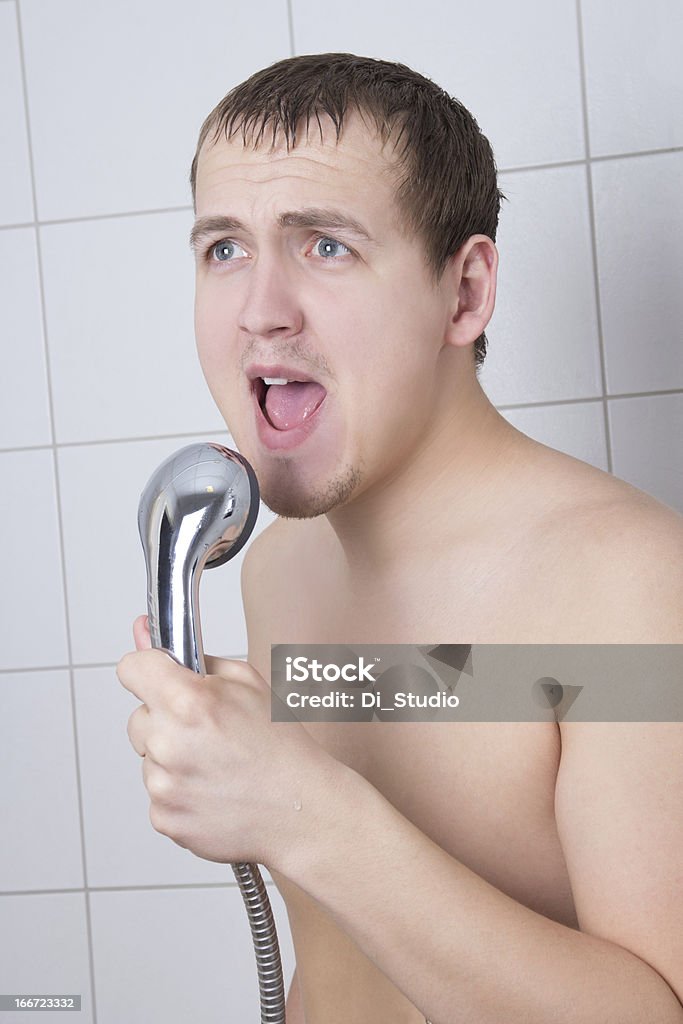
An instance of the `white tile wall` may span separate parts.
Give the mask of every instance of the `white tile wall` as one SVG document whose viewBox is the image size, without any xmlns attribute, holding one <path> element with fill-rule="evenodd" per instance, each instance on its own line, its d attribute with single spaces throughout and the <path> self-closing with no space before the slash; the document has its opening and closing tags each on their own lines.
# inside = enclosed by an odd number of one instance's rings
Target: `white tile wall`
<svg viewBox="0 0 683 1024">
<path fill-rule="evenodd" d="M 189 205 L 188 173 L 200 122 L 229 89 L 262 65 L 289 55 L 286 3 L 281 0 L 262 0 L 257 4 L 204 0 L 169 5 L 165 0 L 120 0 L 115 5 L 103 0 L 21 0 L 28 96 L 34 154 L 38 213 L 41 221 Z"/>
<path fill-rule="evenodd" d="M 587 0 L 581 4 L 586 65 L 586 79 L 589 98 L 588 119 L 592 156 L 599 156 L 683 146 L 683 80 L 680 69 L 681 43 L 683 36 L 683 5 L 677 0 L 638 0 L 615 5 L 613 0 Z"/>
<path fill-rule="evenodd" d="M 550 406 L 540 405 L 507 409 L 504 414 L 506 419 L 520 430 L 544 444 L 607 471 L 608 465 L 604 406 L 602 401 L 587 402 L 571 402 Z"/>
<path fill-rule="evenodd" d="M 41 229 L 44 286 L 54 404 L 56 441 L 60 443 L 219 430 L 226 428 L 207 390 L 195 350 L 193 322 L 194 264 L 187 241 L 193 219 L 191 211 L 185 211 L 51 225 Z"/>
<path fill-rule="evenodd" d="M 16 224 L 33 220 L 32 186 L 30 173 L 25 101 L 22 80 L 16 8 L 14 3 L 0 4 L 0 124 L 2 128 L 2 188 L 0 192 L 0 224 Z"/>
<path fill-rule="evenodd" d="M 419 4 L 389 0 L 349 0 L 341 6 L 324 6 L 313 0 L 292 0 L 294 36 L 297 53 L 340 51 L 404 62 L 438 83 L 467 106 L 492 144 L 499 168 L 580 159 L 585 157 L 581 104 L 578 32 L 575 0 L 516 0 L 515 4 L 502 0 L 464 6 L 448 0 L 423 0 Z"/>
<path fill-rule="evenodd" d="M 2 568 L 2 586 L 0 590 L 0 632 L 3 667 L 7 669 L 65 665 L 68 661 L 60 535 L 58 527 L 53 454 L 50 448 L 0 453 L 0 514 L 2 525 L 0 532 L 0 564 Z"/>
<path fill-rule="evenodd" d="M 683 387 L 683 292 L 681 288 L 683 259 L 683 151 L 595 163 L 592 168 L 595 195 L 596 233 L 608 394 Z"/>
<path fill-rule="evenodd" d="M 36 245 L 36 229 L 32 227 L 0 230 L 0 336 L 2 340 L 3 371 L 0 375 L 0 447 L 10 447 L 52 444 L 42 319 L 40 285 Z M 0 7 L 0 19 L 4 11 Z"/>
<path fill-rule="evenodd" d="M 611 428 L 614 473 L 679 511 L 683 508 L 683 452 L 681 444 L 683 433 L 683 393 L 677 393 L 628 398 L 608 402 Z"/>
<path fill-rule="evenodd" d="M 247 921 L 229 867 L 200 861 L 152 830 L 137 758 L 127 742 L 125 722 L 136 703 L 114 677 L 116 661 L 133 646 L 131 621 L 145 610 L 145 579 L 135 516 L 140 490 L 165 455 L 193 440 L 231 441 L 206 389 L 193 348 L 189 170 L 201 120 L 230 87 L 256 69 L 292 52 L 342 50 L 407 61 L 467 104 L 493 145 L 507 202 L 500 213 L 498 296 L 481 383 L 511 422 L 545 443 L 616 474 L 683 512 L 681 281 L 683 81 L 679 56 L 683 11 L 678 0 L 623 0 L 616 18 L 611 0 L 497 0 L 469 7 L 440 0 L 350 0 L 340 9 L 291 0 L 292 41 L 287 0 L 248 5 L 222 0 L 179 3 L 89 0 L 0 0 L 0 128 L 4 145 L 0 173 L 0 468 L 1 478 L 0 745 L 3 756 L 0 810 L 12 833 L 0 856 L 0 992 L 52 987 L 84 994 L 82 1022 L 226 1020 L 226 999 L 236 1020 L 254 1018 L 256 985 Z M 206 652 L 244 658 L 247 646 L 236 561 L 202 578 L 202 617 Z M 288 977 L 294 962 L 284 906 L 270 884 Z M 257 532 L 273 519 L 262 507 Z"/>
<path fill-rule="evenodd" d="M 60 994 L 81 995 L 81 1011 L 78 1016 L 79 1024 L 95 1024 L 93 1009 L 87 921 L 86 897 L 83 892 L 6 895 L 1 896 L 0 929 L 0 988 L 3 994 Z M 3 1011 L 3 1024 L 39 1024 L 45 1020 L 45 1011 Z"/>
<path fill-rule="evenodd" d="M 191 1020 L 208 1024 L 223 1024 L 227 1021 L 252 1021 L 258 1018 L 258 985 L 251 936 L 241 894 L 236 887 L 145 891 L 96 892 L 91 895 L 93 941 L 98 1024 L 162 1024 L 188 1024 Z M 284 905 L 273 885 L 268 887 L 281 946 L 283 973 L 288 981 L 294 970 L 294 958 Z"/>
<path fill-rule="evenodd" d="M 75 744 L 68 670 L 0 674 L 0 749 L 3 753 L 3 769 L 0 775 L 0 817 L 4 839 L 0 845 L 0 891 L 83 888 L 84 880 L 80 833 Z"/>
<path fill-rule="evenodd" d="M 504 202 L 496 242 L 500 253 L 495 311 L 487 331 L 488 349 L 481 376 L 482 385 L 495 405 L 592 397 L 601 394 L 599 343 L 585 164 L 499 175 L 500 187 L 509 201 Z"/>
</svg>

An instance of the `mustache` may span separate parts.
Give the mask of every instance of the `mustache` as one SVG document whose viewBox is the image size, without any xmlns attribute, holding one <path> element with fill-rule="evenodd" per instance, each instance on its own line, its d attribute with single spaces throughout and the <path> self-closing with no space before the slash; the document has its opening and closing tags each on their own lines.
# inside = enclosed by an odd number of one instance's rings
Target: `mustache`
<svg viewBox="0 0 683 1024">
<path fill-rule="evenodd" d="M 319 352 L 312 352 L 301 343 L 296 341 L 288 343 L 286 347 L 281 345 L 274 345 L 263 351 L 259 351 L 258 345 L 263 344 L 255 342 L 247 345 L 240 361 L 240 373 L 244 375 L 246 366 L 252 362 L 270 364 L 280 361 L 284 363 L 296 361 L 302 370 L 309 373 L 311 377 L 318 379 L 319 375 L 334 380 L 334 374 L 325 356 Z"/>
</svg>

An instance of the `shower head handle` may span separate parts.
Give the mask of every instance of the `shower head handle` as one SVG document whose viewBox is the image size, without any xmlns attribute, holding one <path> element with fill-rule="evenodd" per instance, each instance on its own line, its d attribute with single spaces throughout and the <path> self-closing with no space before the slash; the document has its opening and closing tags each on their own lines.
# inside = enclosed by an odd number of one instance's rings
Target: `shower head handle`
<svg viewBox="0 0 683 1024">
<path fill-rule="evenodd" d="M 146 562 L 148 615 L 152 647 L 165 649 L 181 664 L 204 675 L 205 669 L 198 596 L 202 569 L 217 567 L 236 555 L 247 542 L 257 519 L 260 497 L 256 476 L 249 462 L 238 453 L 215 442 L 191 444 L 177 451 L 160 464 L 143 490 L 138 509 L 138 526 Z"/>
</svg>

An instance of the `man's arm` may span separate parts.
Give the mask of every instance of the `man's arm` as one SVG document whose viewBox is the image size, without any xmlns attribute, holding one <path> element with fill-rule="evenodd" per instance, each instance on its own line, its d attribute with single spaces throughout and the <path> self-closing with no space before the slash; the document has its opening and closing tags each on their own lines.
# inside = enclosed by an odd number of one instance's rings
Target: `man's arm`
<svg viewBox="0 0 683 1024">
<path fill-rule="evenodd" d="M 305 1024 L 304 1014 L 296 967 L 291 980 L 286 1000 L 286 1024 Z"/>
<path fill-rule="evenodd" d="M 683 1004 L 683 724 L 678 722 L 574 722 L 561 724 L 562 754 L 556 785 L 555 808 L 558 832 L 564 853 L 581 931 L 628 949 L 660 974 Z"/>
<path fill-rule="evenodd" d="M 655 846 L 643 853 L 650 871 L 641 888 L 654 896 L 633 930 L 620 929 L 620 943 L 574 930 L 538 914 L 496 889 L 428 839 L 360 776 L 341 765 L 336 794 L 320 793 L 327 806 L 318 819 L 323 829 L 287 856 L 281 870 L 325 908 L 335 922 L 433 1024 L 452 1024 L 457 1018 L 484 1024 L 544 1024 L 559 1020 L 587 1024 L 681 1024 L 683 1020 L 681 964 L 680 863 L 677 890 L 659 882 L 659 851 Z M 614 877 L 627 869 L 622 858 L 593 871 L 601 890 L 613 888 Z M 652 964 L 668 944 L 667 977 Z M 680 850 L 681 816 L 670 827 Z M 585 901 L 596 882 L 593 876 L 580 887 Z M 619 878 L 619 892 L 629 889 L 629 878 Z M 661 909 L 667 900 L 679 903 L 678 910 Z M 649 796 L 656 803 L 661 795 L 653 791 Z"/>
<path fill-rule="evenodd" d="M 434 1024 L 452 1024 L 456 1018 L 486 1024 L 544 1024 L 556 1020 L 590 1024 L 683 1024 L 683 802 L 681 782 L 683 727 L 680 723 L 574 723 L 563 728 L 563 753 L 558 779 L 556 815 L 582 931 L 571 929 L 534 912 L 489 884 L 426 837 L 361 776 L 339 762 L 334 788 L 322 784 L 300 840 L 283 852 L 282 872 L 316 899 L 359 947 Z M 610 605 L 595 607 L 606 619 L 616 615 L 632 642 L 683 642 L 681 627 L 680 534 L 657 541 L 623 530 L 609 557 L 628 585 L 611 594 Z M 637 563 L 643 550 L 648 564 Z"/>
</svg>

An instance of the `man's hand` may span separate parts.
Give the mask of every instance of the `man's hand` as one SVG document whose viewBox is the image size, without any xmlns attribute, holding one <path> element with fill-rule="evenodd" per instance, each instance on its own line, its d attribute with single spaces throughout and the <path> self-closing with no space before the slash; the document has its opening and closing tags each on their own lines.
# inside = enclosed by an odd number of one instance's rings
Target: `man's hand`
<svg viewBox="0 0 683 1024">
<path fill-rule="evenodd" d="M 257 862 L 278 867 L 279 854 L 304 838 L 323 787 L 333 785 L 335 762 L 298 722 L 274 723 L 270 719 L 271 689 L 262 676 L 246 663 L 206 656 L 207 676 L 202 676 L 180 665 L 164 651 L 152 649 L 145 615 L 138 618 L 132 627 L 137 650 L 124 655 L 116 667 L 120 683 L 144 703 L 129 718 L 128 735 L 133 748 L 142 758 L 143 779 L 151 800 L 150 819 L 154 828 L 201 858 L 218 862 Z"/>
</svg>

